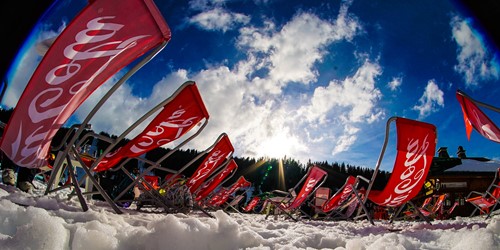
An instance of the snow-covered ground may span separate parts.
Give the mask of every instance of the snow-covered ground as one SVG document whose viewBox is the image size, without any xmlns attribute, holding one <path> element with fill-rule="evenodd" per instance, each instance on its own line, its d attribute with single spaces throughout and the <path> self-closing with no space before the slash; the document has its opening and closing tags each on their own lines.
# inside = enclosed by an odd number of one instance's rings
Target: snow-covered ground
<svg viewBox="0 0 500 250">
<path fill-rule="evenodd" d="M 267 221 L 264 215 L 232 213 L 229 215 L 222 211 L 212 212 L 215 218 L 211 218 L 201 213 L 181 214 L 147 213 L 124 209 L 124 214 L 119 215 L 113 212 L 105 202 L 91 201 L 89 211 L 83 212 L 76 198 L 68 200 L 64 191 L 43 196 L 44 187 L 42 183 L 36 182 L 37 189 L 34 194 L 27 194 L 13 187 L 0 184 L 0 249 L 107 249 L 218 249 L 408 249 L 500 249 L 500 214 L 486 220 L 482 217 L 468 218 L 459 217 L 452 220 L 434 221 L 431 226 L 423 222 L 407 222 L 399 221 L 389 225 L 387 221 L 377 221 L 374 226 L 365 221 L 350 222 L 346 221 L 312 221 L 304 220 L 297 222 L 280 218 L 276 220 L 271 216 Z M 24 204 L 30 206 L 21 206 L 16 204 Z M 395 232 L 389 229 L 401 230 Z"/>
</svg>

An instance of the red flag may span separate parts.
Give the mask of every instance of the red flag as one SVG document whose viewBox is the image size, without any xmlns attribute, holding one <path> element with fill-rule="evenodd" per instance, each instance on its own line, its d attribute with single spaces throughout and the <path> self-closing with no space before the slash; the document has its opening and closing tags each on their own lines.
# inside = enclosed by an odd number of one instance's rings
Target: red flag
<svg viewBox="0 0 500 250">
<path fill-rule="evenodd" d="M 108 154 L 99 162 L 93 171 L 104 171 L 112 167 L 125 158 L 130 158 L 139 156 L 153 149 L 176 140 L 193 128 L 199 122 L 204 119 L 208 119 L 209 115 L 202 100 L 198 90 L 194 82 L 188 82 L 181 87 L 176 94 L 173 95 L 173 99 L 164 105 L 163 109 L 159 113 L 143 131 L 127 144 Z"/>
<path fill-rule="evenodd" d="M 0 147 L 11 160 L 18 165 L 31 168 L 36 168 L 42 165 L 49 151 L 52 139 L 58 130 L 89 95 L 115 73 L 148 51 L 170 40 L 171 34 L 168 26 L 152 0 L 108 0 L 106 1 L 92 1 L 76 16 L 50 47 L 29 81 L 10 119 L 4 132 Z"/>
<path fill-rule="evenodd" d="M 189 179 L 186 184 L 188 187 L 191 193 L 194 193 L 201 185 L 215 170 L 221 164 L 233 153 L 234 149 L 227 135 L 228 134 L 223 134 L 219 139 L 217 143 L 211 150 L 205 158 L 203 162 Z"/>
<path fill-rule="evenodd" d="M 436 141 L 436 128 L 434 125 L 418 121 L 398 117 L 396 121 L 397 137 L 397 153 L 391 177 L 388 182 L 383 191 L 378 193 L 372 192 L 369 193 L 369 199 L 380 205 L 390 207 L 397 207 L 405 203 L 415 197 L 420 191 L 425 181 L 435 153 Z"/>
<path fill-rule="evenodd" d="M 199 201 L 203 199 L 209 195 L 217 186 L 219 186 L 222 181 L 231 173 L 235 170 L 236 170 L 238 166 L 237 165 L 233 158 L 227 165 L 222 172 L 221 172 L 210 181 L 207 185 L 203 186 L 199 189 L 202 189 L 197 193 L 196 197 L 196 201 Z"/>
<path fill-rule="evenodd" d="M 456 96 L 461 106 L 464 117 L 465 125 L 466 129 L 467 137 L 470 141 L 470 135 L 472 131 L 472 128 L 475 128 L 481 135 L 490 140 L 500 143 L 500 130 L 483 111 L 481 111 L 477 105 L 467 96 L 461 92 L 457 90 Z"/>
</svg>

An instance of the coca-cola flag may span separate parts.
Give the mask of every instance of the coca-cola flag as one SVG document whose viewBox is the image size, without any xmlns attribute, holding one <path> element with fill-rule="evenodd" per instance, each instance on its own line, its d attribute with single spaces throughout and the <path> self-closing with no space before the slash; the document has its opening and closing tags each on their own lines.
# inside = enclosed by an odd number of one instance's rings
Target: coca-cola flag
<svg viewBox="0 0 500 250">
<path fill-rule="evenodd" d="M 234 159 L 232 159 L 221 172 L 200 188 L 200 191 L 198 191 L 195 199 L 196 201 L 200 201 L 206 197 L 222 183 L 222 181 L 226 179 L 229 175 L 235 171 L 238 167 Z"/>
<path fill-rule="evenodd" d="M 20 98 L 3 134 L 0 148 L 12 161 L 18 165 L 31 168 L 37 168 L 41 166 L 49 151 L 51 142 L 58 129 L 62 126 L 87 97 L 115 73 L 148 51 L 165 43 L 170 40 L 171 34 L 170 29 L 152 0 L 108 0 L 104 1 L 91 1 L 69 24 L 57 38 L 49 49 L 33 74 Z"/>
<path fill-rule="evenodd" d="M 495 142 L 500 143 L 500 130 L 482 110 L 466 95 L 462 91 L 457 91 L 456 96 L 461 106 L 463 114 L 466 130 L 466 134 L 468 139 L 470 140 L 470 135 L 473 128 L 479 133 L 486 138 L 490 140 Z"/>
<path fill-rule="evenodd" d="M 190 192 L 194 193 L 209 176 L 228 158 L 232 155 L 234 149 L 231 143 L 227 134 L 223 133 L 219 138 L 214 147 L 210 151 L 201 164 L 190 178 L 186 184 Z"/>
<path fill-rule="evenodd" d="M 171 100 L 166 103 L 162 109 L 143 131 L 125 145 L 106 155 L 97 165 L 93 170 L 97 172 L 104 171 L 112 167 L 125 158 L 130 158 L 139 156 L 165 144 L 169 143 L 179 138 L 190 130 L 203 119 L 208 119 L 209 115 L 198 90 L 195 83 L 190 81 L 185 83 L 171 98 Z"/>
<path fill-rule="evenodd" d="M 292 202 L 286 206 L 284 204 L 283 208 L 288 209 L 295 209 L 301 206 L 302 204 L 325 176 L 327 175 L 326 171 L 316 166 L 313 166 L 310 170 L 306 179 L 301 189 L 301 190 Z"/>
<path fill-rule="evenodd" d="M 437 138 L 436 129 L 434 125 L 418 121 L 398 117 L 396 118 L 397 140 L 397 153 L 393 170 L 389 180 L 382 192 L 370 192 L 368 198 L 375 203 L 382 206 L 393 207 L 397 207 L 405 203 L 415 197 L 420 191 L 425 181 L 435 153 L 436 142 Z"/>
</svg>

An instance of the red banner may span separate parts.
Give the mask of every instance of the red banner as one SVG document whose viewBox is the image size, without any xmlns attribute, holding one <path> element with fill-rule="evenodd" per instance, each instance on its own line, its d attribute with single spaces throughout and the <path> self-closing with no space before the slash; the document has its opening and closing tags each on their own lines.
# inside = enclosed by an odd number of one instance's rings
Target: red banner
<svg viewBox="0 0 500 250">
<path fill-rule="evenodd" d="M 205 185 L 200 188 L 201 190 L 197 192 L 197 193 L 195 200 L 199 201 L 203 199 L 209 195 L 217 186 L 219 186 L 222 181 L 233 172 L 238 168 L 238 167 L 236 163 L 233 158 L 222 171 Z"/>
<path fill-rule="evenodd" d="M 173 141 L 179 138 L 190 130 L 203 119 L 208 119 L 209 115 L 198 90 L 194 82 L 187 82 L 174 94 L 171 100 L 165 104 L 163 108 L 158 114 L 142 132 L 127 144 L 108 154 L 99 162 L 93 171 L 104 171 L 112 167 L 125 158 L 130 158 L 139 156 L 153 149 Z"/>
<path fill-rule="evenodd" d="M 398 117 L 396 120 L 397 136 L 397 154 L 393 170 L 390 178 L 383 191 L 378 193 L 370 192 L 368 198 L 375 203 L 382 206 L 391 207 L 397 207 L 405 203 L 415 197 L 420 191 L 425 181 L 434 156 L 437 138 L 436 129 L 434 125 L 418 121 Z"/>
<path fill-rule="evenodd" d="M 225 133 L 220 136 L 218 141 L 205 158 L 202 163 L 197 169 L 194 173 L 192 177 L 191 176 L 186 184 L 188 187 L 191 193 L 194 193 L 201 185 L 215 170 L 221 164 L 229 157 L 233 154 L 234 149 L 227 135 Z"/>
<path fill-rule="evenodd" d="M 470 141 L 470 135 L 472 131 L 472 128 L 476 129 L 481 135 L 490 140 L 495 142 L 500 143 L 500 130 L 483 111 L 481 111 L 477 105 L 471 100 L 466 96 L 461 94 L 457 90 L 456 96 L 461 106 L 464 118 L 466 130 L 467 137 Z"/>
<path fill-rule="evenodd" d="M 31 168 L 41 167 L 49 151 L 52 139 L 58 130 L 90 94 L 118 71 L 148 51 L 166 41 L 170 41 L 171 34 L 168 26 L 152 0 L 108 0 L 106 1 L 92 1 L 70 23 L 54 42 L 47 52 L 32 76 L 19 100 L 4 132 L 0 147 L 11 160 L 18 165 Z"/>
<path fill-rule="evenodd" d="M 322 169 L 316 166 L 315 166 L 310 169 L 310 170 L 306 179 L 299 193 L 292 202 L 291 204 L 287 205 L 286 209 L 294 209 L 300 207 L 302 204 L 307 198 L 327 173 Z"/>
</svg>

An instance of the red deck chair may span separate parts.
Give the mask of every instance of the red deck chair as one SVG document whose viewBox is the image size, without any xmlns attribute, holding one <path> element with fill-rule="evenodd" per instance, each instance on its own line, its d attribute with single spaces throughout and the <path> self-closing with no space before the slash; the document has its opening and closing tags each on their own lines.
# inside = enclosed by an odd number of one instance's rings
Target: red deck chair
<svg viewBox="0 0 500 250">
<path fill-rule="evenodd" d="M 369 180 L 361 176 L 356 177 L 368 183 L 368 187 L 360 209 L 355 219 L 358 219 L 366 216 L 369 221 L 374 224 L 373 220 L 365 205 L 368 199 L 377 205 L 383 207 L 400 208 L 392 218 L 396 218 L 408 202 L 415 208 L 411 201 L 420 191 L 425 181 L 432 162 L 435 151 L 437 136 L 436 127 L 430 124 L 414 120 L 398 117 L 392 117 L 387 121 L 386 128 L 386 132 L 383 147 L 373 174 Z M 392 173 L 384 189 L 380 191 L 373 191 L 372 188 L 386 149 L 388 142 L 390 126 L 393 121 L 396 125 L 397 138 L 396 147 L 397 153 Z M 358 192 L 354 190 L 358 197 Z"/>
<path fill-rule="evenodd" d="M 247 205 L 243 208 L 242 209 L 243 211 L 248 213 L 253 212 L 256 207 L 259 203 L 261 199 L 257 196 L 254 196 Z"/>
<path fill-rule="evenodd" d="M 217 139 L 215 143 L 187 163 L 178 170 L 160 168 L 173 173 L 165 181 L 160 188 L 165 190 L 165 194 L 162 198 L 167 206 L 169 212 L 190 212 L 194 206 L 209 216 L 212 216 L 200 206 L 192 201 L 195 194 L 205 181 L 211 179 L 221 169 L 232 160 L 232 156 L 234 149 L 228 136 L 226 133 L 222 133 Z M 205 156 L 202 162 L 191 176 L 186 179 L 179 180 L 185 170 L 191 166 L 203 156 Z M 185 200 L 189 198 L 189 202 Z"/>
<path fill-rule="evenodd" d="M 470 203 L 475 207 L 473 211 L 470 216 L 474 216 L 478 210 L 482 214 L 487 215 L 486 219 L 490 217 L 492 213 L 500 204 L 500 168 L 498 168 L 495 177 L 490 185 L 483 194 L 476 191 L 471 191 L 466 198 L 466 201 Z"/>
<path fill-rule="evenodd" d="M 208 122 L 209 116 L 196 86 L 195 82 L 189 81 L 181 86 L 174 94 L 162 102 L 145 114 L 117 138 L 111 138 L 95 133 L 90 132 L 84 135 L 80 141 L 82 143 L 93 137 L 106 142 L 111 143 L 99 157 L 92 162 L 91 166 L 87 167 L 83 156 L 77 153 L 75 149 L 82 146 L 77 143 L 72 152 L 71 156 L 80 162 L 82 167 L 86 172 L 88 177 L 98 191 L 112 207 L 117 199 L 113 200 L 109 196 L 94 178 L 93 173 L 109 170 L 113 168 L 124 171 L 126 175 L 134 181 L 124 192 L 126 192 L 140 181 L 146 185 L 150 185 L 143 178 L 147 171 L 136 178 L 126 170 L 124 166 L 127 161 L 119 164 L 124 158 L 130 159 L 134 158 L 147 161 L 138 157 L 153 149 L 177 140 L 194 128 L 199 125 L 198 130 L 179 144 L 173 151 L 177 149 L 199 134 Z M 157 114 L 141 133 L 121 147 L 115 148 L 129 133 L 154 114 Z M 157 190 L 149 186 L 149 191 L 155 192 Z M 113 153 L 109 153 L 112 149 Z"/>
<path fill-rule="evenodd" d="M 268 201 L 273 204 L 277 212 L 281 212 L 285 213 L 288 217 L 295 221 L 298 221 L 298 219 L 292 215 L 297 212 L 304 214 L 300 209 L 300 208 L 306 201 L 326 180 L 328 176 L 327 172 L 317 166 L 313 165 L 308 170 L 306 174 L 296 185 L 296 186 L 289 190 L 289 192 L 285 192 L 280 190 L 274 190 L 273 193 L 277 195 L 281 195 L 282 197 L 269 198 Z M 295 196 L 295 191 L 302 183 L 302 187 L 299 193 Z M 265 218 L 269 217 L 270 213 L 269 212 Z"/>
<path fill-rule="evenodd" d="M 56 133 L 82 103 L 99 87 L 114 74 L 140 57 L 144 58 L 138 63 L 106 94 L 101 103 L 117 89 L 123 82 L 164 48 L 171 37 L 170 29 L 152 0 L 110 0 L 108 1 L 92 1 L 75 17 L 55 40 L 37 67 L 23 92 L 7 125 L 0 143 L 1 150 L 17 165 L 30 168 L 40 168 L 46 165 L 46 158 L 51 150 L 50 145 Z M 89 210 L 82 195 L 77 192 L 83 211 Z M 78 129 L 83 132 L 85 124 Z M 70 145 L 77 141 L 75 136 Z M 71 178 L 77 182 L 72 174 Z"/>
<path fill-rule="evenodd" d="M 353 192 L 353 190 L 357 185 L 357 181 L 356 177 L 352 176 L 348 176 L 343 186 L 325 202 L 322 206 L 318 207 L 319 211 L 314 217 L 315 218 L 321 217 L 323 219 L 348 219 L 351 214 L 346 213 L 348 208 L 351 203 L 356 201 L 356 197 Z"/>
<path fill-rule="evenodd" d="M 233 176 L 238 168 L 238 166 L 234 160 L 233 158 L 229 163 L 227 163 L 225 167 L 219 171 L 216 175 L 205 182 L 196 193 L 195 196 L 195 202 L 199 202 L 203 203 L 202 201 L 206 198 L 218 187 L 222 185 Z"/>
<path fill-rule="evenodd" d="M 433 197 L 433 196 L 426 198 L 421 206 L 417 208 L 418 212 L 415 210 L 409 211 L 405 211 L 404 214 L 404 218 L 408 218 L 415 219 L 421 216 L 425 217 L 420 219 L 424 219 L 427 218 L 427 220 L 439 218 L 443 216 L 444 210 L 444 202 L 445 200 L 448 196 L 448 194 L 442 194 Z M 437 198 L 433 205 L 431 205 L 433 198 Z"/>
<path fill-rule="evenodd" d="M 235 182 L 229 187 L 221 189 L 207 204 L 209 206 L 213 209 L 221 208 L 224 204 L 227 204 L 224 208 L 224 210 L 227 208 L 232 206 L 233 205 L 227 203 L 228 199 L 241 188 L 250 187 L 251 183 L 244 178 L 244 176 L 240 176 L 236 182 Z M 238 211 L 236 208 L 232 207 L 234 210 Z"/>
</svg>

